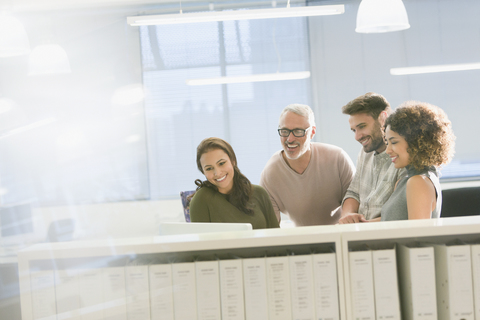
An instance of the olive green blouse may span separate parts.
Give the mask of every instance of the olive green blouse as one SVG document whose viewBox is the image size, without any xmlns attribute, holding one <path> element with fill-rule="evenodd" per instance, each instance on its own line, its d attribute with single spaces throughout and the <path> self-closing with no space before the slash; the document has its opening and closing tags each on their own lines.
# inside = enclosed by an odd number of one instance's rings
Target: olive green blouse
<svg viewBox="0 0 480 320">
<path fill-rule="evenodd" d="M 253 205 L 254 214 L 247 214 L 241 211 L 231 203 L 227 201 L 227 195 L 219 192 L 207 187 L 203 187 L 196 192 L 190 203 L 190 210 L 191 222 L 214 222 L 237 223 L 250 223 L 254 229 L 274 228 L 278 228 L 279 224 L 272 206 L 268 193 L 260 186 L 256 185 L 252 185 L 253 189 L 251 200 L 250 200 Z"/>
</svg>

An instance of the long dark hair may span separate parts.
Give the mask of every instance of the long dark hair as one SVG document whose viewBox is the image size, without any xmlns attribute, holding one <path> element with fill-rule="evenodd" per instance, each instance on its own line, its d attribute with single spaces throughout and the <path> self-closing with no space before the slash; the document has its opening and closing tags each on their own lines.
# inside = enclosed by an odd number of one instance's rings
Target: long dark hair
<svg viewBox="0 0 480 320">
<path fill-rule="evenodd" d="M 246 176 L 241 173 L 237 165 L 237 159 L 232 147 L 229 143 L 219 138 L 213 137 L 204 139 L 198 146 L 196 159 L 197 165 L 200 172 L 204 173 L 200 160 L 201 156 L 209 151 L 219 149 L 224 151 L 229 157 L 234 169 L 233 186 L 231 192 L 227 196 L 227 200 L 234 205 L 240 210 L 248 214 L 253 214 L 253 210 L 252 205 L 249 201 L 252 194 L 252 187 L 251 183 Z M 194 181 L 197 186 L 197 191 L 203 187 L 208 187 L 218 192 L 218 188 L 207 180 L 203 181 L 198 179 Z"/>
</svg>

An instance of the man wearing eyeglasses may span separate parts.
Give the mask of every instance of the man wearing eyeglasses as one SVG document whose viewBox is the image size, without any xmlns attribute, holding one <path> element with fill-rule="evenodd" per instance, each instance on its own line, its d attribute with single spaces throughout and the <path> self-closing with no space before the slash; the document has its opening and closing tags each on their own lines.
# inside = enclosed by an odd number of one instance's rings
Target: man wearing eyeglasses
<svg viewBox="0 0 480 320">
<path fill-rule="evenodd" d="M 280 222 L 280 212 L 285 213 L 296 226 L 325 225 L 337 223 L 340 217 L 342 200 L 353 177 L 355 169 L 353 163 L 345 151 L 338 147 L 331 145 L 312 141 L 316 131 L 315 121 L 313 112 L 309 106 L 300 104 L 291 104 L 284 108 L 280 116 L 278 131 L 283 149 L 275 153 L 267 163 L 261 175 L 260 185 L 266 189 L 270 196 L 277 217 Z"/>
</svg>

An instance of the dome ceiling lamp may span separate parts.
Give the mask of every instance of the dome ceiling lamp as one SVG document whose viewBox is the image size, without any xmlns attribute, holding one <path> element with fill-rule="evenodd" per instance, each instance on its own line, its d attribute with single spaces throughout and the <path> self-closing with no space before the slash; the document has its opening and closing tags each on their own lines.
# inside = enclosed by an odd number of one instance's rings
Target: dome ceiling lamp
<svg viewBox="0 0 480 320">
<path fill-rule="evenodd" d="M 0 57 L 11 57 L 15 56 L 26 55 L 30 53 L 30 46 L 28 37 L 24 27 L 20 21 L 16 18 L 12 16 L 5 14 L 0 14 Z"/>
<path fill-rule="evenodd" d="M 357 14 L 356 27 L 355 31 L 358 33 L 383 33 L 404 30 L 410 28 L 410 26 L 406 10 L 402 0 L 362 0 L 359 7 Z"/>
<path fill-rule="evenodd" d="M 71 73 L 70 63 L 67 55 L 64 49 L 60 45 L 51 43 L 49 44 L 42 44 L 35 47 L 29 57 L 29 75 L 63 74 Z"/>
</svg>

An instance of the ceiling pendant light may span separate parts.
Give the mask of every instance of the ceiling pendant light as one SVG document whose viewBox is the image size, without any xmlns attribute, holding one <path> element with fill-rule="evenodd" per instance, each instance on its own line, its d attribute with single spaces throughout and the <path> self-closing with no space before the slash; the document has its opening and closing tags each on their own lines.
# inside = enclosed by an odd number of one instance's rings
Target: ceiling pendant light
<svg viewBox="0 0 480 320">
<path fill-rule="evenodd" d="M 35 47 L 30 55 L 29 60 L 29 75 L 61 74 L 71 73 L 70 65 L 68 57 L 64 49 L 60 45 L 56 44 L 43 44 Z"/>
<path fill-rule="evenodd" d="M 359 33 L 381 33 L 404 30 L 410 28 L 407 13 L 402 0 L 362 0 L 359 7 L 357 14 L 356 28 L 355 31 Z"/>
<path fill-rule="evenodd" d="M 390 68 L 390 75 L 405 75 L 422 74 L 431 73 L 446 72 L 459 71 L 476 70 L 480 70 L 480 62 L 475 63 L 455 64 L 441 65 L 419 66 L 412 67 L 394 68 Z"/>
<path fill-rule="evenodd" d="M 12 16 L 6 15 L 0 15 L 0 57 L 9 57 L 30 54 L 30 47 L 28 37 L 26 32 L 23 26 L 19 20 Z"/>
<path fill-rule="evenodd" d="M 301 71 L 299 72 L 287 72 L 279 73 L 281 72 L 266 74 L 259 74 L 240 76 L 236 76 L 222 77 L 212 78 L 190 79 L 186 80 L 186 84 L 194 86 L 197 85 L 225 84 L 239 83 L 256 82 L 272 81 L 287 80 L 294 80 L 305 79 L 310 77 L 310 71 Z"/>
<path fill-rule="evenodd" d="M 176 24 L 218 21 L 243 20 L 252 19 L 284 18 L 289 17 L 299 17 L 344 14 L 344 4 L 341 5 L 328 5 L 318 6 L 296 7 L 274 8 L 243 10 L 220 11 L 170 14 L 135 16 L 127 17 L 127 23 L 132 26 L 151 25 Z"/>
</svg>

